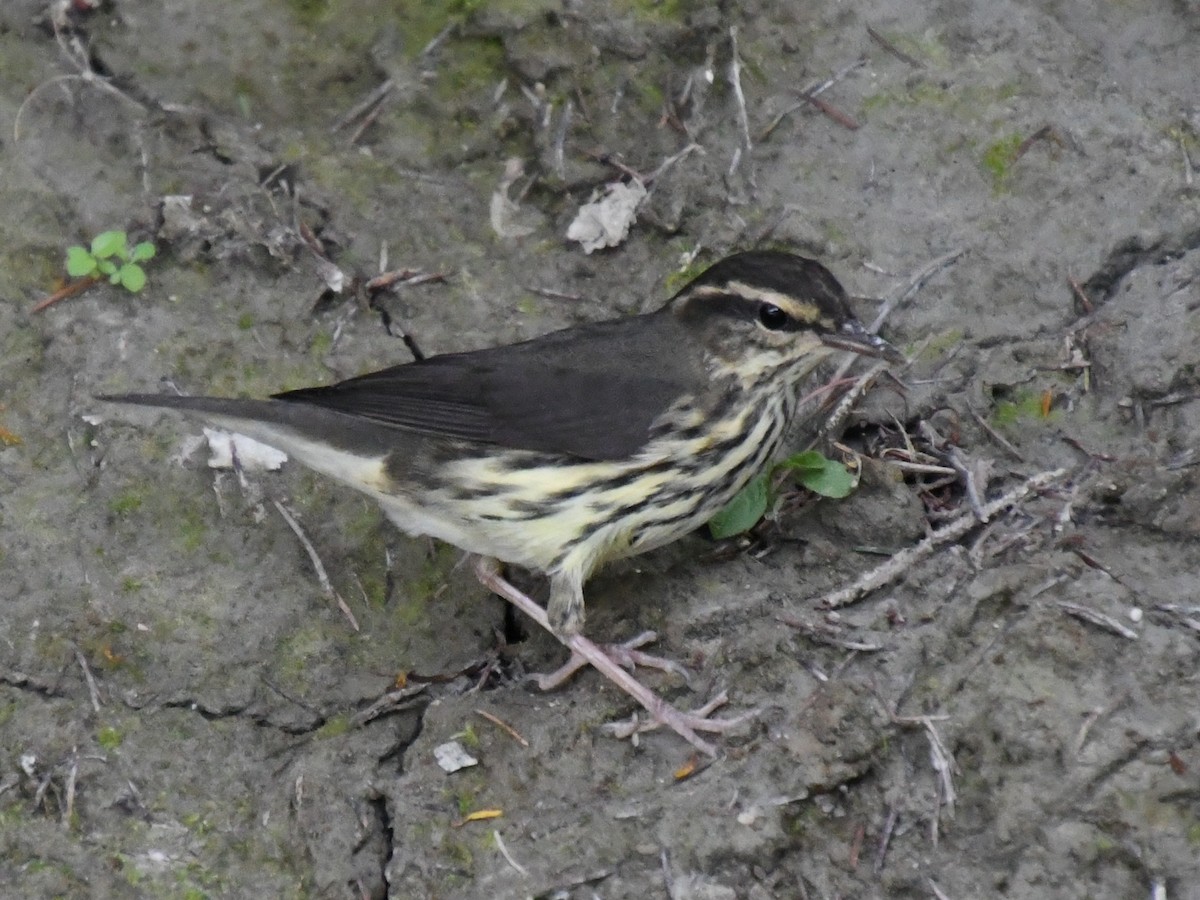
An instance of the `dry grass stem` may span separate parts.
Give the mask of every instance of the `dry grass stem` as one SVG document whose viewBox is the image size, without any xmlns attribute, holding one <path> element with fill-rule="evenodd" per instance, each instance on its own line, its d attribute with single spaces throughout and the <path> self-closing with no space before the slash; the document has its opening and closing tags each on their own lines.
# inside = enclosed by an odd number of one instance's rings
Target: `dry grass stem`
<svg viewBox="0 0 1200 900">
<path fill-rule="evenodd" d="M 857 602 L 873 591 L 898 579 L 918 563 L 929 557 L 939 548 L 962 538 L 980 524 L 978 514 L 973 511 L 961 515 L 914 546 L 901 551 L 891 557 L 882 565 L 860 577 L 851 585 L 814 599 L 817 605 L 825 609 L 835 609 Z M 989 519 L 1000 512 L 1018 504 L 1031 494 L 1048 486 L 1066 475 L 1068 470 L 1061 468 L 1036 474 L 1002 496 L 984 505 L 979 511 Z"/>
<path fill-rule="evenodd" d="M 1137 632 L 1129 628 L 1113 617 L 1081 605 L 1065 601 L 1058 601 L 1056 605 L 1067 614 L 1082 621 L 1089 623 L 1122 637 L 1132 640 L 1137 640 L 1139 636 Z"/>
<path fill-rule="evenodd" d="M 72 643 L 72 649 L 76 659 L 83 673 L 84 678 L 88 688 L 90 699 L 94 712 L 100 713 L 102 705 L 99 689 L 84 655 L 79 647 Z"/>
<path fill-rule="evenodd" d="M 474 712 L 500 728 L 507 733 L 522 746 L 526 748 L 530 746 L 528 741 L 513 727 L 498 717 L 482 709 L 476 708 Z"/>
<path fill-rule="evenodd" d="M 287 509 L 277 500 L 272 501 L 282 517 L 299 539 L 309 556 L 322 589 L 328 598 L 335 600 L 339 608 L 355 632 L 360 630 L 357 620 L 347 604 L 334 588 L 328 576 L 325 568 L 316 550 L 297 521 Z"/>
<path fill-rule="evenodd" d="M 529 873 L 527 869 L 515 860 L 507 848 L 502 838 L 498 829 L 493 830 L 493 838 L 499 851 L 509 865 L 523 877 L 528 877 Z"/>
<path fill-rule="evenodd" d="M 880 33 L 870 26 L 866 26 L 868 36 L 886 51 L 902 61 L 915 68 L 924 68 L 924 64 L 910 55 L 897 48 L 894 44 L 883 37 Z"/>
</svg>

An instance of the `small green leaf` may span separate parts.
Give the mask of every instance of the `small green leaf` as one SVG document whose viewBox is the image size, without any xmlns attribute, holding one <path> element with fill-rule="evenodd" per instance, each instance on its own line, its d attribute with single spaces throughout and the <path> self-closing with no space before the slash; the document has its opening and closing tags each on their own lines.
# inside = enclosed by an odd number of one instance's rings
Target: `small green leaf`
<svg viewBox="0 0 1200 900">
<path fill-rule="evenodd" d="M 144 270 L 139 266 L 133 263 L 127 263 L 119 269 L 120 283 L 129 291 L 135 293 L 139 291 L 144 287 L 146 280 L 146 276 Z"/>
<path fill-rule="evenodd" d="M 146 261 L 154 257 L 156 252 L 155 244 L 148 242 L 141 242 L 134 247 L 129 257 L 129 261 L 134 263 Z"/>
<path fill-rule="evenodd" d="M 91 247 L 91 254 L 97 258 L 108 258 L 124 251 L 127 243 L 125 231 L 106 231 L 96 236 L 93 240 Z"/>
<path fill-rule="evenodd" d="M 97 267 L 95 258 L 83 246 L 73 246 L 68 248 L 67 255 L 67 272 L 72 277 L 82 277 L 89 276 L 95 273 Z"/>
<path fill-rule="evenodd" d="M 810 450 L 795 454 L 782 461 L 779 466 L 799 472 L 804 470 L 821 471 L 831 462 L 818 451 Z"/>
<path fill-rule="evenodd" d="M 755 478 L 719 513 L 709 521 L 708 525 L 712 537 L 719 540 L 739 534 L 750 529 L 760 520 L 767 510 L 769 490 L 769 476 L 765 474 Z"/>
<path fill-rule="evenodd" d="M 98 259 L 95 261 L 96 269 L 100 274 L 111 277 L 117 275 L 118 269 L 115 263 L 107 259 Z"/>
<path fill-rule="evenodd" d="M 856 481 L 845 466 L 839 462 L 828 459 L 816 451 L 808 451 L 786 459 L 781 466 L 793 471 L 798 482 L 815 493 L 832 498 L 841 498 L 846 496 L 855 488 Z"/>
</svg>

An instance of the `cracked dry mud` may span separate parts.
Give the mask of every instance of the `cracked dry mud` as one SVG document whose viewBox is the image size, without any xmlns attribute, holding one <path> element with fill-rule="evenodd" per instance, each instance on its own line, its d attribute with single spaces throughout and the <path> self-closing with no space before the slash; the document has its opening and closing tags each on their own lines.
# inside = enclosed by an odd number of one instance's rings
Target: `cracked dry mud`
<svg viewBox="0 0 1200 900">
<path fill-rule="evenodd" d="M 114 2 L 51 27 L 58 4 L 13 0 L 0 7 L 0 896 L 815 898 L 822 897 L 1200 898 L 1200 578 L 1200 192 L 1192 168 L 1200 159 L 1200 9 L 1194 4 L 862 3 L 610 3 Z M 681 256 L 702 246 L 701 260 L 765 242 L 822 259 L 859 298 L 887 296 L 935 256 L 966 251 L 893 313 L 884 332 L 917 356 L 900 386 L 883 379 L 851 419 L 847 441 L 868 449 L 926 421 L 954 444 L 993 497 L 1035 473 L 1066 466 L 1069 476 L 834 616 L 813 604 L 967 507 L 959 487 L 871 461 L 853 497 L 788 506 L 764 543 L 725 552 L 695 537 L 600 575 L 588 588 L 590 634 L 615 641 L 654 628 L 662 651 L 693 664 L 693 683 L 654 681 L 680 705 L 728 688 L 732 711 L 762 710 L 715 764 L 677 780 L 688 749 L 669 733 L 618 743 L 599 728 L 632 707 L 589 673 L 552 695 L 533 692 L 514 676 L 561 663 L 561 649 L 481 592 L 453 550 L 399 537 L 367 501 L 293 467 L 239 481 L 207 470 L 190 424 L 164 416 L 112 414 L 93 394 L 173 383 L 186 391 L 253 395 L 331 380 L 409 358 L 402 330 L 429 353 L 484 346 L 658 304 L 676 287 Z M 65 248 L 112 227 L 159 244 L 141 295 L 101 287 L 30 316 L 61 273 Z M 662 174 L 623 245 L 588 256 L 563 237 L 578 206 L 621 173 L 606 158 L 646 173 L 693 142 L 701 146 Z M 371 278 L 381 266 L 447 275 L 362 299 L 329 293 L 300 222 L 346 275 Z M 322 591 L 307 554 L 270 500 L 287 501 L 359 624 L 357 632 Z M 446 775 L 432 748 L 457 738 L 480 764 Z M 512 158 L 524 161 L 501 220 L 492 228 L 492 199 Z M 330 127 L 389 81 L 374 119 Z M 823 113 L 797 92 L 840 71 Z M 747 131 L 728 66 L 735 24 Z M 476 710 L 511 725 L 527 747 Z"/>
</svg>

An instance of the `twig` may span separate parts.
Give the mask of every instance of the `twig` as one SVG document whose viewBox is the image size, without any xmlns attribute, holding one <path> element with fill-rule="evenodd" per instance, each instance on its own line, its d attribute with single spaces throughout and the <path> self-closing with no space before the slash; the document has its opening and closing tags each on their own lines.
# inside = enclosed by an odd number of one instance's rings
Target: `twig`
<svg viewBox="0 0 1200 900">
<path fill-rule="evenodd" d="M 64 286 L 40 301 L 30 310 L 30 314 L 37 313 L 62 300 L 78 294 L 99 283 L 103 280 L 101 277 L 93 275 L 81 279 Z"/>
<path fill-rule="evenodd" d="M 962 247 L 932 260 L 910 278 L 908 284 L 885 299 L 876 316 L 867 330 L 870 334 L 876 334 L 893 311 L 917 293 L 934 276 L 949 266 L 966 252 Z M 852 352 L 846 352 L 834 375 L 835 380 L 843 376 L 859 357 Z"/>
<path fill-rule="evenodd" d="M 364 285 L 364 289 L 369 292 L 374 293 L 400 285 L 414 286 L 431 282 L 444 283 L 449 276 L 449 272 L 438 272 L 428 273 L 418 270 L 404 269 L 383 272 L 369 279 Z"/>
<path fill-rule="evenodd" d="M 1080 728 L 1073 745 L 1073 756 L 1078 758 L 1086 742 L 1091 729 L 1100 720 L 1110 715 L 1128 700 L 1131 693 L 1127 690 L 1105 707 L 1097 707 L 1088 714 Z"/>
<path fill-rule="evenodd" d="M 897 48 L 893 43 L 889 41 L 873 28 L 868 25 L 866 29 L 870 38 L 878 44 L 886 51 L 902 61 L 916 68 L 924 68 L 924 64 L 910 55 Z"/>
<path fill-rule="evenodd" d="M 664 881 L 669 900 L 675 900 L 676 893 L 674 876 L 671 870 L 668 850 L 664 847 L 660 853 L 660 861 L 663 873 Z"/>
<path fill-rule="evenodd" d="M 704 155 L 704 150 L 702 146 L 694 142 L 690 143 L 678 152 L 668 157 L 652 172 L 643 179 L 643 183 L 647 186 L 653 183 L 675 164 L 689 155 L 694 152 L 699 152 Z"/>
<path fill-rule="evenodd" d="M 983 512 L 983 506 L 976 481 L 975 474 L 967 464 L 958 448 L 942 438 L 928 421 L 922 420 L 919 425 L 920 433 L 936 452 L 940 452 L 958 475 L 964 486 L 969 506 L 981 523 L 986 523 L 988 519 Z M 946 450 L 940 450 L 939 445 L 945 445 Z"/>
<path fill-rule="evenodd" d="M 1137 640 L 1139 636 L 1137 632 L 1125 626 L 1115 618 L 1075 603 L 1064 601 L 1058 601 L 1057 606 L 1069 615 L 1131 640 Z"/>
<path fill-rule="evenodd" d="M 72 644 L 72 649 L 78 663 L 82 670 L 89 692 L 92 706 L 95 712 L 100 713 L 102 705 L 99 690 L 95 680 L 85 657 L 80 648 L 76 645 Z"/>
<path fill-rule="evenodd" d="M 526 748 L 530 746 L 528 741 L 514 728 L 496 716 L 482 709 L 476 708 L 475 712 L 479 715 L 508 733 L 516 741 Z"/>
<path fill-rule="evenodd" d="M 1025 461 L 1023 455 L 1002 435 L 995 429 L 972 407 L 968 405 L 967 409 L 978 425 L 1002 448 L 1017 460 L 1023 462 Z"/>
<path fill-rule="evenodd" d="M 65 805 L 62 818 L 63 824 L 70 826 L 74 815 L 74 806 L 75 802 L 79 760 L 77 749 L 73 747 L 70 767 L 67 775 Z"/>
<path fill-rule="evenodd" d="M 360 139 L 366 131 L 369 128 L 377 121 L 384 108 L 384 104 L 381 102 L 369 111 L 351 134 L 347 142 L 352 146 L 357 145 Z"/>
<path fill-rule="evenodd" d="M 815 600 L 818 606 L 825 609 L 834 609 L 855 603 L 873 591 L 896 580 L 918 563 L 929 557 L 940 547 L 958 540 L 980 524 L 975 512 L 968 512 L 961 515 L 914 546 L 898 552 L 882 565 L 860 577 L 852 585 L 826 594 Z M 989 519 L 1004 510 L 1016 505 L 1032 493 L 1042 489 L 1065 476 L 1068 470 L 1060 468 L 1036 474 L 999 498 L 984 505 L 981 510 Z"/>
<path fill-rule="evenodd" d="M 370 92 L 363 100 L 356 104 L 333 124 L 330 128 L 330 133 L 335 133 L 343 128 L 356 119 L 370 112 L 381 104 L 395 86 L 394 79 L 388 78 Z"/>
<path fill-rule="evenodd" d="M 1091 315 L 1095 310 L 1095 305 L 1088 295 L 1079 281 L 1069 276 L 1068 283 L 1080 306 L 1084 315 Z"/>
<path fill-rule="evenodd" d="M 450 35 L 460 26 L 459 20 L 453 17 L 448 24 L 423 47 L 418 57 L 423 59 L 435 51 L 445 40 Z"/>
<path fill-rule="evenodd" d="M 493 830 L 493 835 L 497 848 L 506 861 L 520 874 L 525 877 L 529 876 L 528 870 L 514 859 L 508 850 L 498 830 Z"/>
<path fill-rule="evenodd" d="M 566 100 L 554 137 L 552 153 L 552 163 L 554 172 L 561 178 L 565 178 L 564 146 L 572 120 L 574 108 L 572 100 Z"/>
<path fill-rule="evenodd" d="M 938 777 L 938 795 L 930 821 L 931 841 L 934 847 L 938 846 L 940 815 L 941 808 L 945 805 L 952 817 L 956 798 L 953 777 L 959 771 L 952 755 L 941 738 L 934 724 L 935 720 L 946 720 L 948 716 L 933 716 L 929 715 L 906 717 L 890 712 L 890 717 L 894 723 L 902 725 L 919 725 L 924 729 L 930 750 L 930 762 Z"/>
<path fill-rule="evenodd" d="M 414 706 L 409 701 L 426 690 L 427 684 L 418 684 L 391 691 L 354 716 L 351 721 L 352 727 L 361 727 L 385 714 L 402 710 Z"/>
<path fill-rule="evenodd" d="M 824 100 L 814 96 L 809 96 L 804 98 L 806 102 L 815 107 L 826 116 L 849 130 L 857 130 L 861 127 L 853 117 Z"/>
<path fill-rule="evenodd" d="M 325 568 L 315 548 L 309 540 L 296 519 L 291 514 L 278 500 L 272 500 L 275 506 L 284 520 L 297 536 L 308 554 L 323 591 L 328 598 L 336 600 L 337 605 L 349 622 L 353 630 L 357 632 L 360 628 L 354 615 L 348 606 L 334 588 L 328 576 Z"/>
<path fill-rule="evenodd" d="M 783 110 L 761 131 L 758 137 L 759 142 L 764 142 L 782 122 L 786 118 L 806 105 L 810 105 L 813 100 L 854 71 L 867 63 L 867 58 L 863 57 L 834 72 L 829 78 L 813 83 L 801 91 L 799 95 L 801 99 Z"/>
<path fill-rule="evenodd" d="M 951 265 L 966 252 L 965 248 L 960 248 L 951 251 L 933 260 L 915 274 L 904 289 L 887 298 L 868 329 L 871 334 L 876 333 L 894 309 L 914 295 L 933 277 Z"/>
<path fill-rule="evenodd" d="M 111 84 L 109 79 L 97 74 L 92 67 L 90 54 L 76 35 L 72 33 L 64 32 L 64 27 L 70 26 L 66 15 L 67 3 L 53 4 L 49 18 L 54 34 L 55 40 L 62 54 L 77 69 L 77 74 L 57 76 L 41 83 L 30 92 L 20 106 L 14 119 L 14 142 L 19 141 L 19 123 L 26 106 L 41 89 L 57 82 L 79 80 L 86 84 L 93 84 L 135 106 L 140 111 L 144 113 L 146 109 L 145 105 L 126 94 Z"/>
<path fill-rule="evenodd" d="M 533 294 L 553 300 L 561 300 L 575 302 L 582 302 L 585 298 L 581 295 L 571 294 L 550 289 L 534 287 L 526 284 L 523 288 Z"/>
<path fill-rule="evenodd" d="M 882 871 L 888 846 L 900 813 L 897 806 L 891 806 L 879 838 L 873 868 L 876 875 Z"/>
<path fill-rule="evenodd" d="M 893 458 L 889 456 L 880 456 L 888 465 L 902 471 L 918 474 L 952 476 L 957 477 L 957 472 L 953 467 L 912 462 Z M 890 452 L 899 452 L 898 450 Z"/>
<path fill-rule="evenodd" d="M 749 130 L 749 122 L 745 99 L 740 78 L 740 62 L 737 39 L 737 26 L 733 24 L 730 28 L 731 58 L 729 70 L 729 76 L 737 107 L 739 128 L 741 140 L 740 152 L 735 155 L 729 171 L 729 177 L 735 173 L 742 155 L 747 155 L 752 151 L 753 145 Z M 749 179 L 751 186 L 756 185 L 752 170 Z"/>
</svg>

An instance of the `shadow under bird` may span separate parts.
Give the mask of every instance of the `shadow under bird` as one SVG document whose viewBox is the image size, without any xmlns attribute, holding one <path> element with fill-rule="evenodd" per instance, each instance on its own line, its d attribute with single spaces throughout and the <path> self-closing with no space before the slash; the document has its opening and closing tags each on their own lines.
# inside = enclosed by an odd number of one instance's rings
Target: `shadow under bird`
<svg viewBox="0 0 1200 900">
<path fill-rule="evenodd" d="M 263 400 L 141 394 L 110 395 L 98 399 L 179 410 L 278 448 L 310 467 L 374 498 L 396 526 L 409 534 L 435 537 L 476 555 L 478 579 L 552 632 L 573 654 L 563 672 L 591 664 L 646 708 L 650 715 L 711 756 L 716 749 L 697 732 L 719 732 L 737 720 L 717 720 L 673 708 L 623 668 L 631 659 L 663 661 L 594 643 L 584 636 L 583 584 L 606 561 L 640 554 L 688 534 L 720 511 L 774 457 L 799 399 L 801 383 L 825 357 L 841 349 L 901 362 L 901 354 L 854 319 L 841 284 L 816 261 L 777 251 L 748 251 L 724 258 L 690 282 L 655 312 L 572 327 L 516 344 L 422 359 L 326 386 L 291 391 Z M 550 577 L 551 593 L 545 610 L 502 577 L 499 562 L 515 564 Z"/>
</svg>

